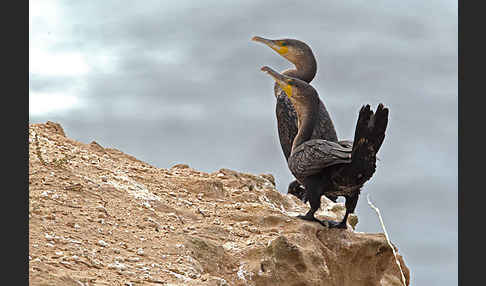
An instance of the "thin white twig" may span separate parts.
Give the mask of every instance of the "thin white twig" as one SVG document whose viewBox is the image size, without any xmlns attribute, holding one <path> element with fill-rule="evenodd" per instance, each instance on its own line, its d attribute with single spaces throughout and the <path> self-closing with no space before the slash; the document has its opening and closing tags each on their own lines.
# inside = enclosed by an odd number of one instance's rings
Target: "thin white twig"
<svg viewBox="0 0 486 286">
<path fill-rule="evenodd" d="M 406 286 L 406 280 L 400 263 L 397 257 L 397 255 L 394 248 L 391 243 L 382 218 L 380 211 L 377 207 L 373 205 L 371 201 L 370 202 L 369 194 L 367 194 L 367 200 L 369 205 L 374 209 L 378 216 L 380 221 L 380 223 L 384 232 L 386 240 L 388 244 L 391 248 L 394 256 L 395 258 L 396 263 L 398 266 L 401 273 L 401 275 L 402 281 L 404 286 Z"/>
</svg>

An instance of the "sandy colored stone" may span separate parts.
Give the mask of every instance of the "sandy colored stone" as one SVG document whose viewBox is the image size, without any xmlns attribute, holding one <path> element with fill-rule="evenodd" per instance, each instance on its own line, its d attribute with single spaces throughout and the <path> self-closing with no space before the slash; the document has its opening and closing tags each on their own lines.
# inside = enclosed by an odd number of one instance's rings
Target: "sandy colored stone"
<svg viewBox="0 0 486 286">
<path fill-rule="evenodd" d="M 293 196 L 280 193 L 275 188 L 275 178 L 270 174 L 253 175 L 224 168 L 209 174 L 191 168 L 186 164 L 176 164 L 170 169 L 157 168 L 113 148 L 102 147 L 94 141 L 86 144 L 68 138 L 58 123 L 29 125 L 29 285 L 277 285 L 281 286 L 316 285 L 401 285 L 398 269 L 384 235 L 354 232 L 352 227 L 357 223 L 357 217 L 350 218 L 348 230 L 327 229 L 318 224 L 299 220 L 295 216 L 306 212 L 309 207 Z M 321 210 L 316 213 L 319 218 L 341 219 L 345 210 L 342 204 L 336 204 L 323 197 Z M 400 257 L 408 283 L 410 274 L 401 255 Z"/>
</svg>

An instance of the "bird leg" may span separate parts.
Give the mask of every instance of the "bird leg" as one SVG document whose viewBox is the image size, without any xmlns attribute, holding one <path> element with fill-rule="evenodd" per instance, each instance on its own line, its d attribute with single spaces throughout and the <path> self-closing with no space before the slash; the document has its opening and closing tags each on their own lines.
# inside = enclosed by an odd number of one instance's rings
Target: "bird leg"
<svg viewBox="0 0 486 286">
<path fill-rule="evenodd" d="M 329 228 L 334 228 L 347 229 L 347 219 L 350 213 L 354 213 L 357 203 L 360 191 L 359 189 L 355 191 L 352 195 L 345 196 L 346 201 L 345 202 L 346 212 L 341 222 L 334 221 L 328 220 L 320 220 L 314 217 L 315 213 L 319 208 L 321 203 L 320 199 L 322 194 L 319 190 L 319 185 L 312 183 L 306 186 L 306 197 L 309 201 L 311 209 L 304 215 L 297 216 L 297 218 L 303 219 L 309 221 L 314 221 L 318 222 L 322 225 Z"/>
<path fill-rule="evenodd" d="M 345 196 L 346 201 L 345 202 L 346 212 L 342 221 L 341 222 L 331 221 L 322 221 L 329 225 L 329 228 L 335 228 L 346 229 L 347 227 L 347 219 L 350 213 L 354 213 L 355 207 L 356 207 L 359 195 L 359 191 L 350 196 Z"/>
<path fill-rule="evenodd" d="M 335 196 L 326 195 L 326 197 L 335 203 L 337 202 L 337 198 L 339 197 Z"/>
<path fill-rule="evenodd" d="M 295 180 L 291 182 L 288 187 L 288 193 L 293 195 L 295 196 L 305 203 L 307 200 L 305 195 L 306 191 L 304 186 L 300 184 L 297 180 Z"/>
<path fill-rule="evenodd" d="M 309 200 L 307 198 L 305 186 L 301 184 L 296 180 L 294 180 L 289 184 L 288 189 L 288 194 L 291 194 L 295 196 L 305 203 Z M 337 202 L 337 196 L 325 196 L 335 203 Z"/>
<path fill-rule="evenodd" d="M 309 202 L 311 209 L 304 215 L 300 215 L 296 217 L 302 219 L 309 221 L 315 221 L 326 227 L 328 227 L 329 226 L 325 224 L 325 222 L 319 220 L 314 216 L 315 212 L 319 209 L 321 201 L 320 199 L 321 195 L 318 192 L 317 186 L 306 186 L 306 190 L 307 190 L 305 199 L 306 198 Z"/>
<path fill-rule="evenodd" d="M 303 215 L 296 216 L 299 218 L 310 221 L 319 221 L 314 217 L 314 213 L 319 209 L 320 205 L 320 196 L 318 192 L 317 185 L 318 184 L 310 184 L 306 186 L 304 194 L 305 194 L 305 198 L 304 199 L 308 200 L 311 208 L 306 214 L 307 215 Z"/>
</svg>

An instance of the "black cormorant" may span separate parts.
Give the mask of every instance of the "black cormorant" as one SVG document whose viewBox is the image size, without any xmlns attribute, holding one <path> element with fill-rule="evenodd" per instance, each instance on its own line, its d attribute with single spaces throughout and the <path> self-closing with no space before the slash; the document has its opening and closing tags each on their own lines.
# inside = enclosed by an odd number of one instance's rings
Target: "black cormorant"
<svg viewBox="0 0 486 286">
<path fill-rule="evenodd" d="M 280 55 L 295 65 L 295 69 L 289 69 L 282 72 L 282 74 L 302 80 L 308 83 L 315 77 L 317 66 L 314 55 L 310 47 L 303 42 L 295 39 L 287 39 L 271 40 L 256 36 L 251 39 L 257 42 L 261 42 L 274 50 Z M 279 138 L 282 150 L 287 161 L 290 155 L 292 143 L 297 133 L 297 115 L 289 99 L 279 85 L 275 82 L 274 91 L 276 99 L 276 115 Z M 318 117 L 317 121 L 319 125 L 315 128 L 311 137 L 313 139 L 322 139 L 334 142 L 338 141 L 337 135 L 332 121 L 323 103 L 319 99 L 319 104 Z M 305 189 L 296 181 L 289 183 L 288 192 L 304 200 Z M 331 196 L 330 199 L 336 202 L 336 198 Z M 348 144 L 344 140 L 342 144 Z"/>
<path fill-rule="evenodd" d="M 306 220 L 317 221 L 328 227 L 346 228 L 346 222 L 349 214 L 354 212 L 362 185 L 372 177 L 376 168 L 376 155 L 383 142 L 388 121 L 388 109 L 379 104 L 374 114 L 369 105 L 363 106 L 360 110 L 352 146 L 347 146 L 328 140 L 312 139 L 312 135 L 315 129 L 318 128 L 319 98 L 317 91 L 310 85 L 304 81 L 281 74 L 268 67 L 262 67 L 262 71 L 270 74 L 285 92 L 293 105 L 298 117 L 298 131 L 293 141 L 288 162 L 289 169 L 299 182 L 305 186 L 306 191 L 305 195 L 310 204 L 311 208 L 307 214 L 299 217 Z M 332 196 L 345 196 L 346 214 L 341 222 L 329 221 L 319 221 L 313 216 L 320 206 L 321 195 Z"/>
</svg>

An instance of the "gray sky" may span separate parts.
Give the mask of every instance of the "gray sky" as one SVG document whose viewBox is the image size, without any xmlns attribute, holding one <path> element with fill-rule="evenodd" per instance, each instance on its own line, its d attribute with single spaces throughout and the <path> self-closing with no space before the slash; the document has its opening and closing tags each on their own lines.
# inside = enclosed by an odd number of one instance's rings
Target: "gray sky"
<svg viewBox="0 0 486 286">
<path fill-rule="evenodd" d="M 358 231 L 381 232 L 376 214 L 366 204 L 367 193 L 381 210 L 393 242 L 398 245 L 412 271 L 412 283 L 419 285 L 457 285 L 457 100 L 458 96 L 457 63 L 457 1 L 273 1 L 46 1 L 29 1 L 29 111 L 31 123 L 54 121 L 61 123 L 69 137 L 88 143 L 94 140 L 106 147 L 115 148 L 161 168 L 166 168 L 178 163 L 186 163 L 199 170 L 211 172 L 223 167 L 251 173 L 271 173 L 276 177 L 278 189 L 283 193 L 292 177 L 288 170 L 278 141 L 272 80 L 258 69 L 265 64 L 281 71 L 292 66 L 266 46 L 249 40 L 255 35 L 271 38 L 295 38 L 309 43 L 315 54 L 318 65 L 317 76 L 312 82 L 329 111 L 341 139 L 352 139 L 359 108 L 368 102 L 374 109 L 380 101 L 390 108 L 390 119 L 385 140 L 379 154 L 378 168 L 372 180 L 366 184 L 356 211 L 360 219 Z"/>
</svg>

